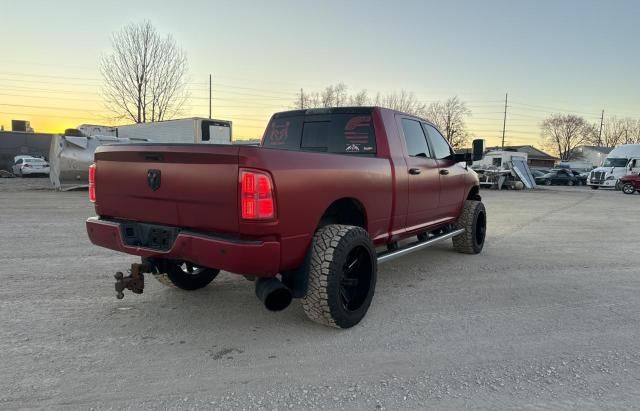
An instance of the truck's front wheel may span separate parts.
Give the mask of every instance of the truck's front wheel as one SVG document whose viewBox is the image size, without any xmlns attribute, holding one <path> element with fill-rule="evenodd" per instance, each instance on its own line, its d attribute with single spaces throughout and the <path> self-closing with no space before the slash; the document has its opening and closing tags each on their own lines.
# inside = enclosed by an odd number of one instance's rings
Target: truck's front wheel
<svg viewBox="0 0 640 411">
<path fill-rule="evenodd" d="M 636 191 L 634 186 L 633 185 L 629 183 L 625 183 L 622 187 L 622 190 L 624 194 L 634 194 L 635 190 Z"/>
<path fill-rule="evenodd" d="M 163 261 L 157 265 L 157 272 L 153 274 L 156 279 L 165 285 L 186 290 L 194 290 L 202 288 L 208 285 L 218 275 L 220 270 L 202 267 L 198 267 L 186 262 Z"/>
<path fill-rule="evenodd" d="M 321 324 L 338 328 L 349 328 L 359 323 L 366 314 L 373 298 L 377 275 L 377 258 L 375 249 L 366 231 L 360 227 L 341 225 L 328 225 L 319 229 L 314 236 L 311 253 L 311 260 L 307 293 L 303 299 L 303 307 L 308 318 Z"/>
<path fill-rule="evenodd" d="M 466 230 L 461 234 L 453 238 L 453 246 L 456 251 L 467 254 L 477 254 L 481 252 L 484 245 L 486 234 L 486 211 L 483 203 L 479 201 L 466 200 L 462 214 L 456 224 L 456 228 Z"/>
</svg>

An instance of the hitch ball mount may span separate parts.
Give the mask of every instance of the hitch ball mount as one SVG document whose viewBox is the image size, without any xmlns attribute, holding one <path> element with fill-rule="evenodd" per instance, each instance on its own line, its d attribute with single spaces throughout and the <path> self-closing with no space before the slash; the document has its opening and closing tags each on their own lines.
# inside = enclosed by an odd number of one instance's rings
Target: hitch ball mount
<svg viewBox="0 0 640 411">
<path fill-rule="evenodd" d="M 116 280 L 115 285 L 116 297 L 120 299 L 124 298 L 123 290 L 127 289 L 136 294 L 142 294 L 144 289 L 144 273 L 151 273 L 155 271 L 153 266 L 148 263 L 133 263 L 128 271 L 130 273 L 126 276 L 121 272 L 116 272 L 114 276 Z"/>
</svg>

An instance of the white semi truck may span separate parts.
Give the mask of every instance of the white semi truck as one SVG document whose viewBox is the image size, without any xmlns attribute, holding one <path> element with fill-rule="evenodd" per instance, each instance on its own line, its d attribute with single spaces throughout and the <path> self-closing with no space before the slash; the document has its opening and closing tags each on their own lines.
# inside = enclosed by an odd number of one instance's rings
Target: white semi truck
<svg viewBox="0 0 640 411">
<path fill-rule="evenodd" d="M 628 144 L 614 148 L 607 156 L 601 166 L 596 168 L 590 172 L 586 183 L 593 189 L 597 189 L 601 187 L 606 188 L 610 188 L 621 189 L 619 179 L 623 176 L 630 174 L 638 174 L 640 171 L 640 144 Z"/>
</svg>

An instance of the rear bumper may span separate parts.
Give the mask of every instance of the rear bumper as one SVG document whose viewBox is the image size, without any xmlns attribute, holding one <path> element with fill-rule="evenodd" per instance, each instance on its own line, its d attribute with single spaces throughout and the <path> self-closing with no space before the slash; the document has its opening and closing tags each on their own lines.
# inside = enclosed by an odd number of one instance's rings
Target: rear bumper
<svg viewBox="0 0 640 411">
<path fill-rule="evenodd" d="M 169 250 L 163 251 L 147 248 L 127 245 L 123 240 L 121 224 L 115 221 L 105 220 L 98 217 L 91 217 L 86 222 L 87 233 L 93 244 L 114 250 L 138 256 L 181 260 L 188 261 L 201 266 L 219 269 L 240 274 L 267 277 L 275 276 L 279 272 L 280 260 L 280 242 L 242 241 L 224 239 L 204 234 L 182 231 L 178 234 L 175 241 Z"/>
<path fill-rule="evenodd" d="M 21 169 L 22 175 L 31 175 L 44 174 L 48 175 L 50 172 L 49 166 L 45 168 L 41 168 L 37 169 L 31 168 L 25 168 Z"/>
</svg>

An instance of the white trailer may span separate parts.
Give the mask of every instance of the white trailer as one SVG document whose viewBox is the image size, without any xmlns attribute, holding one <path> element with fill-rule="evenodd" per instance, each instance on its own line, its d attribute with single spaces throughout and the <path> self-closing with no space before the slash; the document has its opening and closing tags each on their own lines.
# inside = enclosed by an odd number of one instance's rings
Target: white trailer
<svg viewBox="0 0 640 411">
<path fill-rule="evenodd" d="M 523 152 L 504 150 L 494 150 L 486 153 L 484 157 L 480 160 L 473 162 L 472 168 L 477 172 L 481 186 L 491 186 L 500 189 L 504 186 L 519 188 L 523 187 L 532 188 L 536 187 L 535 180 L 527 164 L 528 154 Z"/>
<path fill-rule="evenodd" d="M 528 157 L 527 153 L 515 151 L 501 150 L 494 150 L 486 153 L 483 159 L 473 162 L 473 168 L 493 169 L 506 169 L 507 162 L 513 162 L 514 159 L 523 160 L 526 164 Z"/>
<path fill-rule="evenodd" d="M 640 173 L 640 144 L 627 144 L 614 148 L 607 156 L 601 166 L 596 168 L 590 172 L 586 183 L 594 189 L 602 188 L 614 188 L 619 190 L 621 187 L 619 181 L 620 177 L 630 174 L 636 174 Z"/>
<path fill-rule="evenodd" d="M 148 139 L 152 143 L 176 143 L 231 144 L 232 136 L 232 122 L 225 120 L 202 118 L 195 117 L 193 118 L 179 119 L 148 123 L 143 123 L 119 126 L 115 127 L 117 137 L 124 138 Z"/>
</svg>

